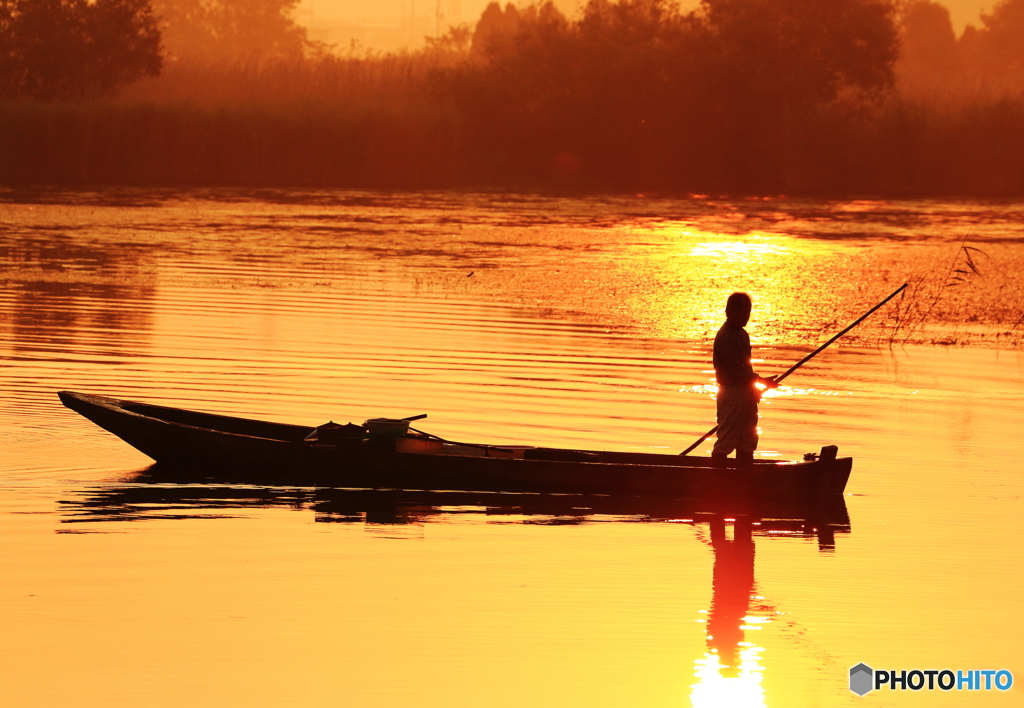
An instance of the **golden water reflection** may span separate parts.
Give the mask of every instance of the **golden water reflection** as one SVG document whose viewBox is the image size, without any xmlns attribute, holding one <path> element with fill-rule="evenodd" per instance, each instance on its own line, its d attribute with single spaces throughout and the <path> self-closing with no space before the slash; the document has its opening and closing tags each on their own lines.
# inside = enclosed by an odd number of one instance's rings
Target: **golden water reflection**
<svg viewBox="0 0 1024 708">
<path fill-rule="evenodd" d="M 216 519 L 237 519 L 270 507 L 312 512 L 317 523 L 360 525 L 374 538 L 404 540 L 425 538 L 425 525 L 489 524 L 561 527 L 590 524 L 628 524 L 666 522 L 693 529 L 713 551 L 710 607 L 697 611 L 706 627 L 706 651 L 693 659 L 695 682 L 689 688 L 692 708 L 766 708 L 764 675 L 772 669 L 762 647 L 751 637 L 771 622 L 776 610 L 758 591 L 755 578 L 755 540 L 780 537 L 816 539 L 820 551 L 831 552 L 835 547 L 835 533 L 850 533 L 849 518 L 842 498 L 763 509 L 748 515 L 713 509 L 713 505 L 681 499 L 604 496 L 293 488 L 195 483 L 192 470 L 155 465 L 136 475 L 133 483 L 88 489 L 61 502 L 62 533 L 101 532 L 125 522 L 183 522 L 216 523 Z"/>
<path fill-rule="evenodd" d="M 709 521 L 711 545 L 714 551 L 713 588 L 712 603 L 706 619 L 708 651 L 695 661 L 695 675 L 700 681 L 693 686 L 691 697 L 694 708 L 711 708 L 725 705 L 746 708 L 761 708 L 765 706 L 762 682 L 765 669 L 760 660 L 762 649 L 746 639 L 746 632 L 760 630 L 760 623 L 769 621 L 762 607 L 755 609 L 760 614 L 751 614 L 751 602 L 755 597 L 754 560 L 755 550 L 753 532 L 755 521 L 743 516 L 727 519 L 722 515 L 715 515 Z"/>
</svg>

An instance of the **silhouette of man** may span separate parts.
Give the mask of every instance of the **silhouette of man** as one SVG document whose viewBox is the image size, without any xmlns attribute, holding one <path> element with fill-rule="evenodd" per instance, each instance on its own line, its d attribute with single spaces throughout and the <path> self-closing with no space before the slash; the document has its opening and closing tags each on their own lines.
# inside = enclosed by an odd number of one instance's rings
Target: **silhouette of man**
<svg viewBox="0 0 1024 708">
<path fill-rule="evenodd" d="M 750 338 L 744 328 L 749 321 L 752 305 L 749 295 L 738 291 L 729 296 L 726 307 L 726 321 L 716 335 L 713 351 L 713 362 L 718 385 L 717 402 L 717 440 L 713 448 L 712 459 L 716 466 L 725 466 L 727 456 L 735 449 L 738 467 L 751 463 L 757 444 L 758 403 L 762 394 L 754 385 L 759 382 L 769 388 L 777 388 L 774 378 L 762 378 L 752 370 Z"/>
</svg>

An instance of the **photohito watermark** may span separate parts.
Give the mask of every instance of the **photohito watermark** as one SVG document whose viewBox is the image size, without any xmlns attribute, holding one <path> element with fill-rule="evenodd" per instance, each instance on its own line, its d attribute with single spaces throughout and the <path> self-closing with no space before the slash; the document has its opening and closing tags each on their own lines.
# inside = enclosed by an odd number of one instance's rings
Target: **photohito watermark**
<svg viewBox="0 0 1024 708">
<path fill-rule="evenodd" d="M 849 689 L 859 696 L 863 696 L 876 689 L 905 690 L 918 691 L 922 690 L 961 691 L 1007 691 L 1013 686 L 1013 673 L 1006 669 L 958 670 L 954 671 L 947 669 L 876 670 L 860 662 L 849 670 Z"/>
</svg>

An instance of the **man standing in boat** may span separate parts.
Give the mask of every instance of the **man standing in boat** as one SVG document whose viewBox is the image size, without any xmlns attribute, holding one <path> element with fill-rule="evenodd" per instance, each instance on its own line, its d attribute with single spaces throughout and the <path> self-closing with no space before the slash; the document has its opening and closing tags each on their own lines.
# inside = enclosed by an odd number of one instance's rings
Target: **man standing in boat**
<svg viewBox="0 0 1024 708">
<path fill-rule="evenodd" d="M 761 392 L 754 384 L 760 383 L 768 388 L 777 388 L 774 377 L 764 378 L 757 375 L 752 369 L 750 337 L 744 328 L 749 321 L 752 305 L 749 295 L 738 291 L 728 298 L 726 308 L 727 319 L 716 335 L 713 351 L 713 362 L 718 385 L 717 402 L 717 440 L 713 448 L 712 459 L 715 465 L 725 467 L 728 455 L 735 449 L 737 464 L 741 467 L 753 461 L 753 455 L 758 443 L 757 425 L 758 421 L 758 408 Z"/>
</svg>

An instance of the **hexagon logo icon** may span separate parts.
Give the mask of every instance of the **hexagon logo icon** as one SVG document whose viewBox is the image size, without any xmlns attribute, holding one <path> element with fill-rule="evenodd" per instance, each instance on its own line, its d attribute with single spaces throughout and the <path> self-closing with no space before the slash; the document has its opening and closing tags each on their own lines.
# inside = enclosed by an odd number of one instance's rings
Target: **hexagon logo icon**
<svg viewBox="0 0 1024 708">
<path fill-rule="evenodd" d="M 863 696 L 873 690 L 873 670 L 862 662 L 851 668 L 849 672 L 849 686 L 850 690 L 859 696 Z"/>
</svg>

